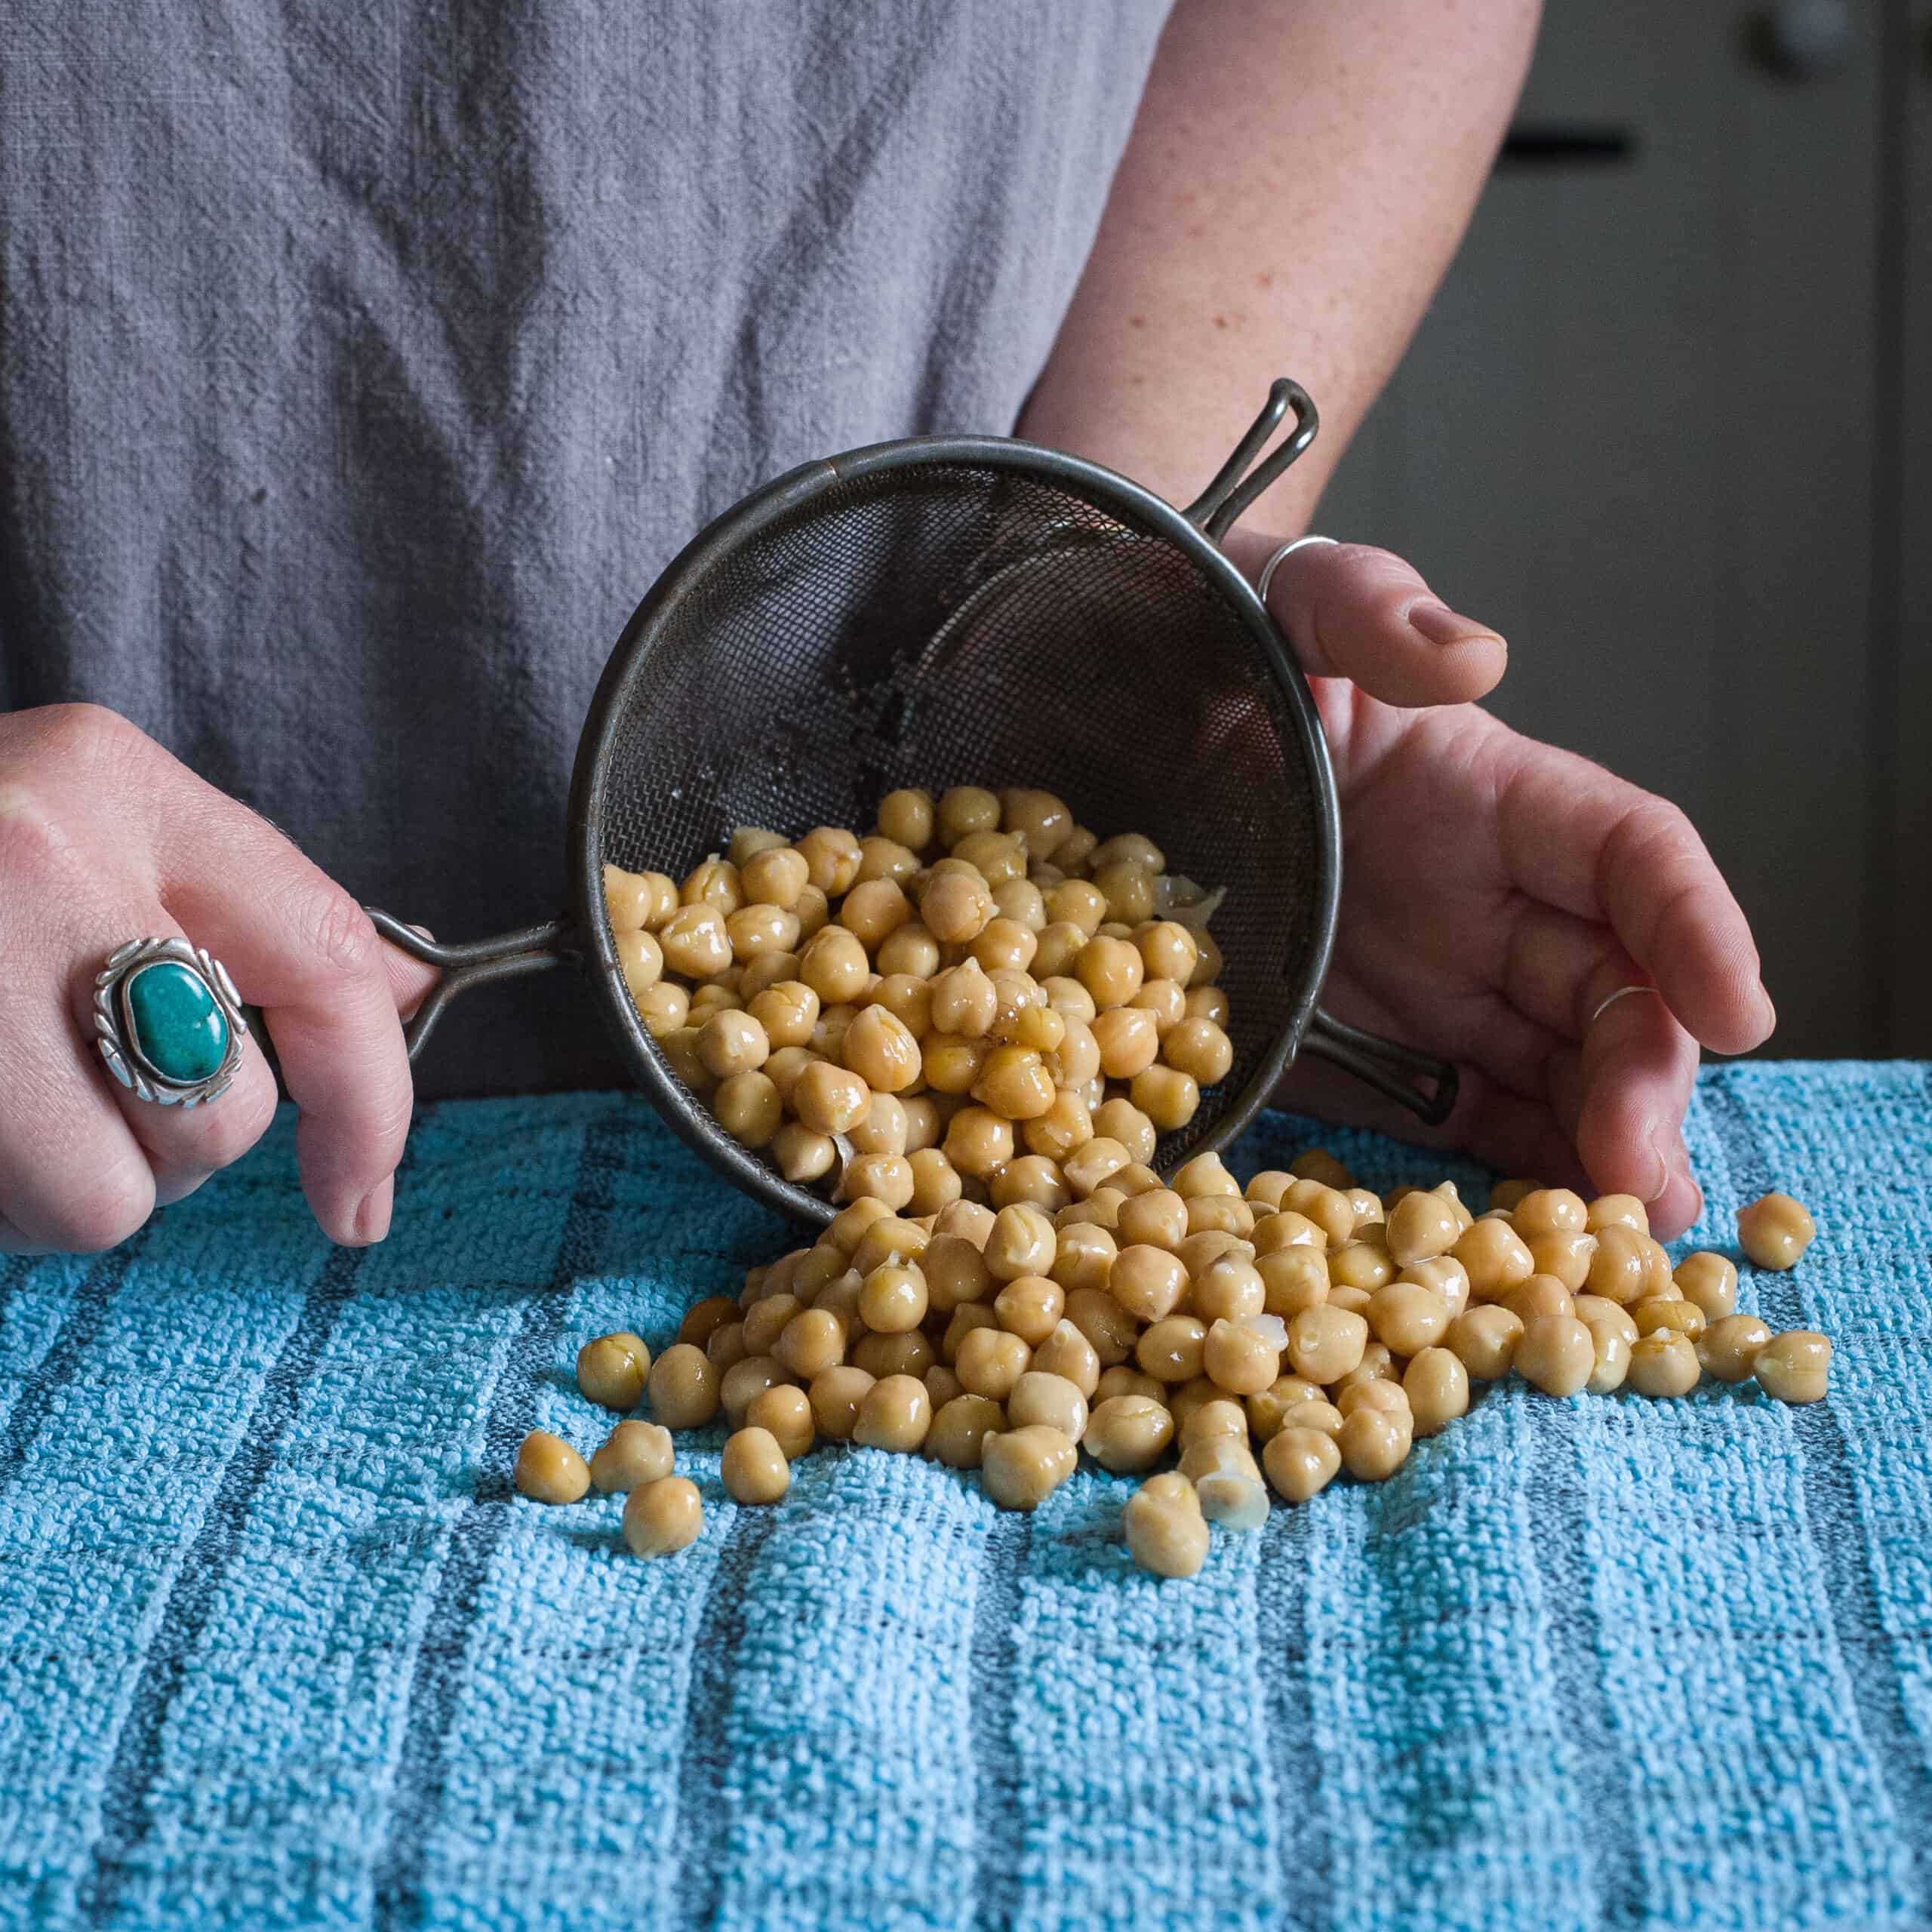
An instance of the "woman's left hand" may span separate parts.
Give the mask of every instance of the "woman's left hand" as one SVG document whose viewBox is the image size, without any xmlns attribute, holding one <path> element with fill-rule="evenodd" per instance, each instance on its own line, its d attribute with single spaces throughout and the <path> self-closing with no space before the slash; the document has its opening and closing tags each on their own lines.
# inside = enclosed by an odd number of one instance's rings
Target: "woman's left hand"
<svg viewBox="0 0 1932 1932">
<path fill-rule="evenodd" d="M 1502 1171 L 1641 1198 L 1660 1238 L 1681 1233 L 1702 1208 L 1681 1131 L 1702 1045 L 1724 1054 L 1745 1052 L 1768 1037 L 1775 1019 L 1746 918 L 1683 812 L 1579 756 L 1519 735 L 1473 703 L 1496 685 L 1507 659 L 1500 636 L 1442 605 L 1413 568 L 1386 552 L 1352 544 L 1298 549 L 1275 572 L 1269 602 L 1309 674 L 1333 752 L 1342 807 L 1345 854 L 1341 915 L 1324 1002 L 1337 1017 L 1454 1060 L 1463 1075 L 1455 1113 L 1426 1139 L 1463 1146 Z M 1414 1120 L 1335 1071 L 1305 1058 L 1283 1089 L 1284 1104 L 1416 1137 Z M 1252 575 L 1272 546 L 1238 536 L 1229 546 Z M 1652 989 L 1604 1001 L 1630 986 Z"/>
</svg>

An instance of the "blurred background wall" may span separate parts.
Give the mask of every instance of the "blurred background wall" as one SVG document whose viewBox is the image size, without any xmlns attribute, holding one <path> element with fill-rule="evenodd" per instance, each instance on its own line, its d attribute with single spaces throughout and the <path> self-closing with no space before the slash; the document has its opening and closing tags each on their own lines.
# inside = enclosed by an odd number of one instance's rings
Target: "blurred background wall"
<svg viewBox="0 0 1932 1932">
<path fill-rule="evenodd" d="M 1494 707 L 1518 727 L 1581 751 L 1682 804 L 1699 826 L 1754 921 L 1780 1018 L 1773 1054 L 1932 1054 L 1932 0 L 1798 0 L 1759 9 L 1690 0 L 1546 0 L 1544 33 L 1514 131 L 1460 258 L 1404 365 L 1342 464 L 1318 521 L 1324 532 L 1383 543 L 1411 557 L 1451 602 L 1497 624 L 1512 644 L 1511 669 Z"/>
</svg>

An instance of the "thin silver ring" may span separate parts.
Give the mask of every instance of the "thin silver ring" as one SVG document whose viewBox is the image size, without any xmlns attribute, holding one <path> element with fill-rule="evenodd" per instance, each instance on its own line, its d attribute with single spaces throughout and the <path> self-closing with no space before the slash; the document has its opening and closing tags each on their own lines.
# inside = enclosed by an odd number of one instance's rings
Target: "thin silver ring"
<svg viewBox="0 0 1932 1932">
<path fill-rule="evenodd" d="M 1618 1000 L 1630 995 L 1641 993 L 1654 993 L 1657 989 L 1649 984 L 1633 983 L 1620 987 L 1610 993 L 1594 1009 L 1586 1022 L 1584 1031 L 1586 1034 L 1605 1011 Z"/>
<path fill-rule="evenodd" d="M 93 1005 L 97 1043 L 107 1069 L 116 1081 L 143 1100 L 165 1106 L 195 1106 L 217 1099 L 232 1082 L 250 1030 L 238 994 L 223 964 L 184 939 L 148 937 L 128 941 L 112 952 L 96 978 Z M 134 982 L 154 968 L 164 972 L 176 1012 L 151 1015 L 157 1027 L 171 1017 L 177 1035 L 170 1040 L 144 1038 Z"/>
<path fill-rule="evenodd" d="M 1279 565 L 1289 556 L 1301 549 L 1316 546 L 1337 546 L 1339 540 L 1318 534 L 1307 534 L 1281 544 L 1269 558 L 1259 574 L 1257 584 L 1257 592 L 1265 606 L 1272 579 Z"/>
</svg>

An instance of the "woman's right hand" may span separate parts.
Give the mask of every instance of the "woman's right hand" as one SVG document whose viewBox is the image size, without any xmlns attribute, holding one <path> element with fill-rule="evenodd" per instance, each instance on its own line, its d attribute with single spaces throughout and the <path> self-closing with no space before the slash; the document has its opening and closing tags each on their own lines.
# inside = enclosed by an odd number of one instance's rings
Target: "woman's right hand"
<svg viewBox="0 0 1932 1932">
<path fill-rule="evenodd" d="M 109 1077 L 94 1041 L 93 981 L 110 952 L 130 938 L 184 936 L 224 963 L 245 1001 L 262 1010 L 299 1117 L 297 1142 L 305 1192 L 318 1223 L 335 1241 L 365 1244 L 385 1235 L 414 1094 L 400 1023 L 436 976 L 380 940 L 359 905 L 257 814 L 207 785 L 134 727 L 112 712 L 90 706 L 58 706 L 0 715 L 0 1034 L 6 1060 L 0 1087 L 0 1252 L 94 1251 L 113 1246 L 250 1148 L 269 1125 L 277 1101 L 275 1080 L 257 1045 L 247 1042 L 232 1086 L 207 1105 L 183 1108 L 143 1101 Z"/>
</svg>

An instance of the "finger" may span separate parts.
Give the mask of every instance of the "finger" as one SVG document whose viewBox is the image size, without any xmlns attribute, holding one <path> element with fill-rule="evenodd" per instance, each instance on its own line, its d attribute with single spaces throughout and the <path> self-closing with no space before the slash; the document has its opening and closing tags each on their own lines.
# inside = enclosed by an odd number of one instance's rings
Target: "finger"
<svg viewBox="0 0 1932 1932">
<path fill-rule="evenodd" d="M 399 1017 L 405 1021 L 413 1017 L 423 1001 L 440 978 L 440 969 L 419 960 L 385 940 L 381 949 L 383 968 Z M 411 929 L 426 940 L 433 940 L 433 935 L 426 927 L 412 924 Z"/>
<path fill-rule="evenodd" d="M 1763 1042 L 1776 1023 L 1747 921 L 1688 819 L 1676 808 L 1580 758 L 1539 746 L 1508 774 L 1499 792 L 1497 829 L 1505 866 L 1522 891 L 1581 918 L 1607 924 L 1690 1032 L 1715 1052 L 1740 1054 Z"/>
<path fill-rule="evenodd" d="M 336 1241 L 357 1245 L 380 1239 L 389 1229 L 393 1176 L 409 1124 L 414 1092 L 392 983 L 390 959 L 403 957 L 382 943 L 361 908 L 264 822 L 244 811 L 215 814 L 190 851 L 172 846 L 164 854 L 164 902 L 196 940 L 223 958 L 245 1001 L 262 1008 L 288 1093 L 300 1109 L 296 1141 L 306 1193 L 319 1224 Z"/>
<path fill-rule="evenodd" d="M 1497 686 L 1506 666 L 1507 650 L 1503 638 L 1488 626 L 1454 612 L 1433 594 L 1414 567 L 1389 552 L 1356 543 L 1309 546 L 1284 558 L 1272 580 L 1269 604 L 1309 675 L 1349 678 L 1371 696 L 1392 705 L 1408 707 L 1459 703 L 1478 698 Z"/>
<path fill-rule="evenodd" d="M 110 1078 L 109 1093 L 149 1161 L 154 1178 L 155 1201 L 163 1205 L 181 1199 L 253 1147 L 272 1122 L 277 1100 L 274 1078 L 255 1044 L 245 1037 L 230 1086 L 210 1102 L 188 1108 L 147 1100 Z M 95 977 L 109 954 L 131 937 L 185 937 L 164 912 L 153 906 L 104 942 L 95 928 L 94 940 L 75 968 L 71 1003 L 75 1026 L 83 1039 L 94 1038 Z"/>
</svg>

